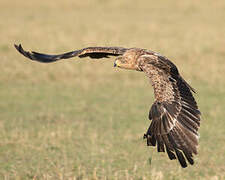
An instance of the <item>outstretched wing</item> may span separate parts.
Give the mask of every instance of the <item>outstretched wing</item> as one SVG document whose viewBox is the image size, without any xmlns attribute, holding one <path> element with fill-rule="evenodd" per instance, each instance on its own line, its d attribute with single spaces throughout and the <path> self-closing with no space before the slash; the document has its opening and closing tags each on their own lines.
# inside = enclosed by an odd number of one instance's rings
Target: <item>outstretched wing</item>
<svg viewBox="0 0 225 180">
<path fill-rule="evenodd" d="M 22 44 L 16 45 L 15 43 L 15 48 L 23 55 L 28 58 L 32 60 L 38 61 L 44 63 L 48 63 L 60 60 L 61 59 L 66 59 L 71 58 L 77 56 L 81 58 L 85 57 L 96 58 L 96 59 L 103 58 L 107 58 L 110 56 L 116 56 L 123 55 L 123 53 L 127 50 L 126 48 L 118 47 L 89 47 L 82 49 L 69 52 L 61 54 L 56 55 L 52 55 L 40 53 L 32 51 L 31 52 L 27 51 L 25 51 L 21 45 Z"/>
<path fill-rule="evenodd" d="M 144 136 L 144 138 L 147 138 L 147 146 L 153 146 L 157 145 L 158 152 L 163 152 L 167 151 L 168 156 L 171 160 L 174 159 L 178 159 L 182 167 L 187 167 L 187 160 L 190 164 L 194 164 L 193 154 L 197 154 L 198 137 L 198 130 L 200 126 L 200 112 L 191 91 L 194 91 L 180 75 L 175 65 L 170 61 L 166 58 L 162 56 L 152 55 L 144 55 L 142 58 L 142 64 L 141 68 L 147 75 L 150 79 L 153 87 L 156 100 L 152 106 L 149 113 L 149 119 L 152 120 L 149 128 L 147 132 Z"/>
</svg>

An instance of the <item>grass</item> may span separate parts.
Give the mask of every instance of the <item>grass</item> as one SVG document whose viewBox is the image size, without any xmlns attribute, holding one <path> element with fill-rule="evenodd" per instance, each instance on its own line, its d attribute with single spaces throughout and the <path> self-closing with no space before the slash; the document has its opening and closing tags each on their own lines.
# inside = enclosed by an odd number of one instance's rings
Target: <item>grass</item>
<svg viewBox="0 0 225 180">
<path fill-rule="evenodd" d="M 79 2 L 63 1 L 19 1 L 11 2 L 5 0 L 1 1 L 0 31 L 1 36 L 0 49 L 1 58 L 0 91 L 0 179 L 159 179 L 171 179 L 175 180 L 184 179 L 225 179 L 225 158 L 224 154 L 225 150 L 224 142 L 225 126 L 224 119 L 225 95 L 224 30 L 225 2 L 221 0 L 216 2 L 207 1 L 191 1 L 183 2 L 177 0 L 167 1 L 104 1 L 100 0 Z M 141 47 L 159 52 L 171 59 L 179 68 L 182 75 L 198 92 L 195 96 L 202 112 L 201 134 L 199 152 L 195 159 L 196 164 L 185 169 L 180 168 L 177 162 L 168 160 L 166 155 L 157 153 L 156 149 L 147 147 L 142 138 L 150 123 L 147 117 L 149 109 L 153 101 L 153 92 L 147 78 L 143 73 L 122 70 L 113 68 L 113 59 L 100 60 L 96 61 L 73 59 L 50 64 L 42 64 L 29 61 L 17 53 L 13 47 L 13 43 L 22 43 L 26 49 L 50 53 L 62 52 L 94 45 L 105 46 Z"/>
</svg>

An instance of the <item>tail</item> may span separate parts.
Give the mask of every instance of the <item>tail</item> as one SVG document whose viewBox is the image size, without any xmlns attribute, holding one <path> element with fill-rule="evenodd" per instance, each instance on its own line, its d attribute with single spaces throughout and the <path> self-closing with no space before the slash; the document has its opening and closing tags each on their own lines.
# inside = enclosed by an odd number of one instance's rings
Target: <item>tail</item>
<svg viewBox="0 0 225 180">
<path fill-rule="evenodd" d="M 197 131 L 199 126 L 198 121 L 200 112 L 197 110 L 194 111 L 187 108 L 183 106 L 179 107 L 180 105 L 174 101 L 172 104 L 161 102 L 163 103 L 155 102 L 151 108 L 149 115 L 149 119 L 152 121 L 148 129 L 146 134 L 144 134 L 144 140 L 146 137 L 148 146 L 157 146 L 157 152 L 167 152 L 169 159 L 173 160 L 177 158 L 183 168 L 187 167 L 187 160 L 192 166 L 194 163 L 193 154 L 197 154 L 198 139 L 198 135 Z M 192 111 L 193 115 L 189 112 Z"/>
</svg>

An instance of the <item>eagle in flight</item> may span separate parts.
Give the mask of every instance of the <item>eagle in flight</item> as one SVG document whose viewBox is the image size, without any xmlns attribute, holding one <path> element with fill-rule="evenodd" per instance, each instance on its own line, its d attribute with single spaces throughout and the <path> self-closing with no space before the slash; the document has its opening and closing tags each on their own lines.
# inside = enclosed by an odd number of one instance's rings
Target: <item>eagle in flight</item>
<svg viewBox="0 0 225 180">
<path fill-rule="evenodd" d="M 187 167 L 187 161 L 192 165 L 194 165 L 193 154 L 197 154 L 197 149 L 199 136 L 198 131 L 200 124 L 200 112 L 192 93 L 195 91 L 181 76 L 176 66 L 168 59 L 164 56 L 152 51 L 144 49 L 136 48 L 108 47 L 90 47 L 61 54 L 56 55 L 52 55 L 35 52 L 29 52 L 24 50 L 21 45 L 15 45 L 15 48 L 24 56 L 32 60 L 44 63 L 49 63 L 63 59 L 73 58 L 77 56 L 81 58 L 88 57 L 96 59 L 103 58 L 107 58 L 110 56 L 118 56 L 114 62 L 114 66 L 120 68 L 144 72 L 150 80 L 152 86 L 154 90 L 155 100 L 150 109 L 149 118 L 151 121 L 149 128 L 143 137 L 147 142 L 147 146 L 157 146 L 157 151 L 162 153 L 166 151 L 170 160 L 177 159 L 183 168 Z"/>
</svg>

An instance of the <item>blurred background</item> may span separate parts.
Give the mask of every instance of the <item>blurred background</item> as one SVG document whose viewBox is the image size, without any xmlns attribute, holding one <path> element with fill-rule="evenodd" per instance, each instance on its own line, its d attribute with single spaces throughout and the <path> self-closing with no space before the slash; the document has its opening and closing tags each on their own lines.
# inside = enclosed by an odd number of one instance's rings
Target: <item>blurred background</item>
<svg viewBox="0 0 225 180">
<path fill-rule="evenodd" d="M 225 135 L 225 123 L 224 119 L 225 95 L 225 1 L 219 0 L 182 1 L 176 0 L 163 1 L 105 0 L 92 0 L 78 1 L 64 0 L 34 1 L 16 0 L 12 1 L 0 0 L 0 55 L 0 175 L 1 179 L 155 179 L 211 179 L 216 180 L 225 179 Z M 155 148 L 147 147 L 145 142 L 142 138 L 150 123 L 148 119 L 148 112 L 154 100 L 153 91 L 148 79 L 143 73 L 113 68 L 113 58 L 97 60 L 75 58 L 50 64 L 43 64 L 30 61 L 19 54 L 13 47 L 14 43 L 21 43 L 26 50 L 55 54 L 91 46 L 114 46 L 146 48 L 160 53 L 166 56 L 177 65 L 182 75 L 198 92 L 195 96 L 202 114 L 200 133 L 199 153 L 195 158 L 195 165 L 182 170 L 178 162 L 168 160 L 166 153 L 157 153 Z"/>
</svg>

